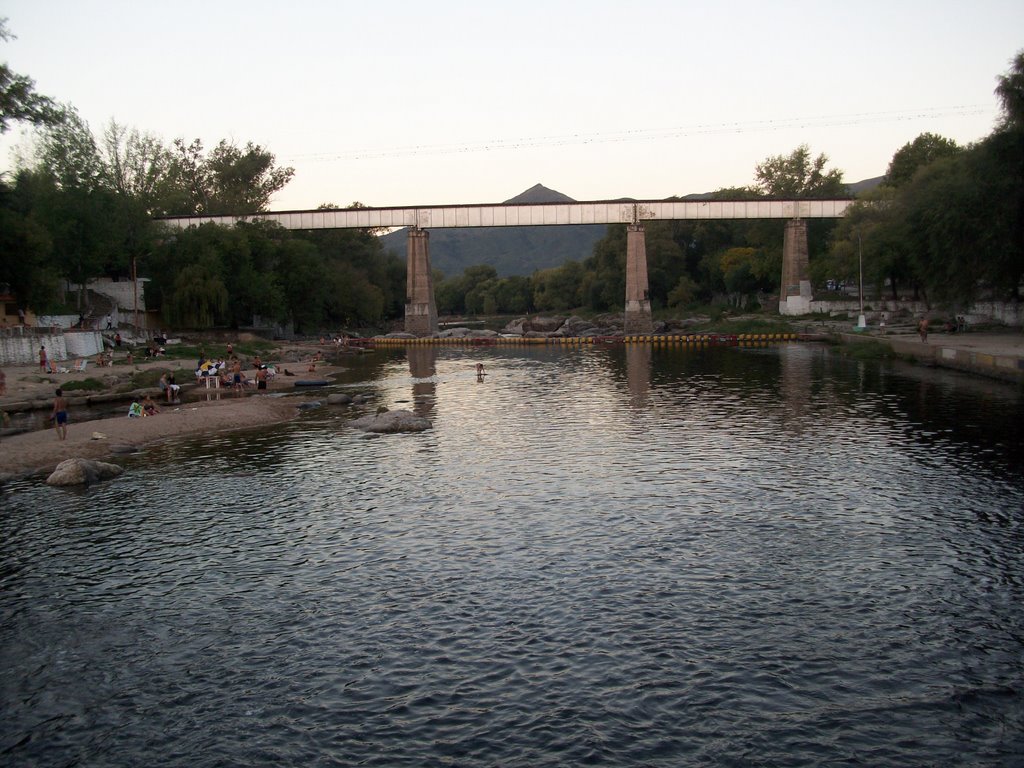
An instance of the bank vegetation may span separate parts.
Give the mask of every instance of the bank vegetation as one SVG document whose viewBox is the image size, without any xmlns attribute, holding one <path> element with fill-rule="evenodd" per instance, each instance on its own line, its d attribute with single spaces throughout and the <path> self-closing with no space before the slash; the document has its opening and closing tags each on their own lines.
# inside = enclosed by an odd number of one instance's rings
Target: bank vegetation
<svg viewBox="0 0 1024 768">
<path fill-rule="evenodd" d="M 235 328 L 252 324 L 289 325 L 298 333 L 316 335 L 327 329 L 384 327 L 402 316 L 405 302 L 405 259 L 383 249 L 374 230 L 290 231 L 260 221 L 227 228 L 209 224 L 185 231 L 168 231 L 157 220 L 160 216 L 262 213 L 294 174 L 265 147 L 224 140 L 209 149 L 199 140 L 170 140 L 111 121 L 96 134 L 71 105 L 62 105 L 35 93 L 32 81 L 3 68 L 3 82 L 10 84 L 0 105 L 0 131 L 19 121 L 34 126 L 33 138 L 22 150 L 15 174 L 0 178 L 0 282 L 20 305 L 40 313 L 85 312 L 83 293 L 68 296 L 62 288 L 100 277 L 146 277 L 145 303 L 170 326 L 184 329 Z M 1019 301 L 1024 268 L 1024 54 L 1020 52 L 996 85 L 1002 116 L 990 135 L 967 147 L 928 132 L 896 151 L 880 185 L 860 195 L 844 220 L 809 222 L 812 279 L 819 294 L 858 281 L 862 263 L 865 283 L 881 294 L 952 305 L 984 298 Z M 752 308 L 757 297 L 779 293 L 784 221 L 654 221 L 645 226 L 652 308 L 678 312 L 709 303 Z M 625 226 L 612 225 L 588 257 L 537 271 L 529 276 L 499 276 L 491 265 L 474 265 L 459 275 L 434 275 L 438 312 L 444 315 L 621 311 L 625 293 Z M 828 167 L 828 158 L 803 144 L 787 155 L 769 157 L 756 167 L 752 186 L 717 190 L 710 199 L 833 198 L 851 195 L 840 170 Z"/>
</svg>

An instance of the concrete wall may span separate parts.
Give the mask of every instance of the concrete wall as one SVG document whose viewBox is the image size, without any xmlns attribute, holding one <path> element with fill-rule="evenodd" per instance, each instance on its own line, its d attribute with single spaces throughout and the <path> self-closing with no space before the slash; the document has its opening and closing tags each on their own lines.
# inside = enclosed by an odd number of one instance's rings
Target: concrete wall
<svg viewBox="0 0 1024 768">
<path fill-rule="evenodd" d="M 49 329 L 28 329 L 14 328 L 0 330 L 0 365 L 15 365 L 38 364 L 40 346 L 45 346 L 49 360 L 63 364 L 81 357 L 88 357 L 98 354 L 102 349 L 102 335 L 95 331 L 79 331 L 64 333 L 59 329 L 55 334 Z"/>
<path fill-rule="evenodd" d="M 932 316 L 947 314 L 951 319 L 956 313 L 965 316 L 968 325 L 996 323 L 1008 326 L 1018 327 L 1024 325 L 1024 305 L 1005 302 L 979 302 L 962 311 L 955 313 L 951 310 L 930 308 L 923 301 L 885 300 L 874 299 L 870 301 L 865 300 L 865 306 L 872 308 L 864 314 L 877 319 L 883 313 L 892 314 L 902 311 L 915 318 L 926 313 Z M 814 314 L 828 314 L 845 312 L 855 317 L 859 312 L 860 304 L 858 300 L 810 301 L 810 312 Z"/>
<path fill-rule="evenodd" d="M 1005 325 L 1024 326 L 1024 305 L 1018 303 L 996 302 L 979 302 L 971 307 L 968 319 L 969 323 L 974 315 L 991 318 Z"/>
<path fill-rule="evenodd" d="M 108 278 L 103 278 L 87 281 L 86 288 L 110 299 L 119 308 L 129 313 L 133 310 L 135 298 L 133 290 L 133 284 L 130 280 L 114 281 Z M 138 285 L 137 294 L 139 313 L 146 312 L 144 297 L 144 284 L 148 282 L 148 278 L 137 278 Z"/>
<path fill-rule="evenodd" d="M 1008 381 L 1024 382 L 1024 358 L 1010 351 L 1002 353 L 988 353 L 975 350 L 942 345 L 943 342 L 923 344 L 912 338 L 876 337 L 874 341 L 888 344 L 898 354 L 928 362 L 940 367 L 960 370 Z M 849 343 L 863 343 L 865 338 L 850 334 L 840 334 L 841 339 Z"/>
<path fill-rule="evenodd" d="M 79 322 L 79 315 L 42 315 L 38 317 L 36 325 L 41 329 L 50 329 L 54 328 L 63 329 L 69 329 Z"/>
</svg>

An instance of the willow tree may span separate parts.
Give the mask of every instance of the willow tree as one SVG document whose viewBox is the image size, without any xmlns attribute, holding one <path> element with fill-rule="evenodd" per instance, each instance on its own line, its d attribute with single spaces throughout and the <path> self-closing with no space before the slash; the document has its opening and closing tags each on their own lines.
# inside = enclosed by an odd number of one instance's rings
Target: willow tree
<svg viewBox="0 0 1024 768">
<path fill-rule="evenodd" d="M 228 292 L 221 278 L 208 264 L 196 263 L 182 268 L 175 277 L 172 297 L 168 308 L 168 318 L 174 325 L 199 329 L 212 328 L 226 312 L 228 304 Z"/>
</svg>

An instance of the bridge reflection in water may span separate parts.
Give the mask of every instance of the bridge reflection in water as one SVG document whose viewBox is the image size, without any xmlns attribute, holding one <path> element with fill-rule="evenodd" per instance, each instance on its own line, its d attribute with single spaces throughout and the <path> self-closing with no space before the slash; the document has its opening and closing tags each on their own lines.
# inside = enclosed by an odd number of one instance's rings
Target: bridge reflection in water
<svg viewBox="0 0 1024 768">
<path fill-rule="evenodd" d="M 418 416 L 429 418 L 434 412 L 437 392 L 436 371 L 437 347 L 428 346 L 406 346 L 406 351 L 412 382 L 413 411 Z"/>
</svg>

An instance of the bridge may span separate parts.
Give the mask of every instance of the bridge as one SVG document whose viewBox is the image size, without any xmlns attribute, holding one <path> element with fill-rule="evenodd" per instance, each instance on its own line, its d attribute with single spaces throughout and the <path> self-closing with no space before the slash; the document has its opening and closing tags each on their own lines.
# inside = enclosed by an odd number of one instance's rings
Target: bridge
<svg viewBox="0 0 1024 768">
<path fill-rule="evenodd" d="M 291 230 L 395 228 L 408 227 L 406 331 L 420 336 L 435 333 L 438 327 L 430 267 L 428 229 L 449 228 L 594 224 L 627 224 L 625 331 L 631 334 L 651 333 L 652 325 L 643 222 L 679 220 L 786 219 L 780 304 L 780 314 L 803 314 L 810 308 L 811 288 L 808 273 L 807 218 L 841 218 L 853 200 L 828 199 L 824 200 L 745 200 L 741 201 L 681 200 L 634 200 L 523 204 L 482 204 L 334 209 L 256 213 L 242 216 L 206 216 L 166 217 L 157 220 L 173 228 L 185 228 L 210 223 L 231 227 L 240 222 L 269 221 Z"/>
</svg>

